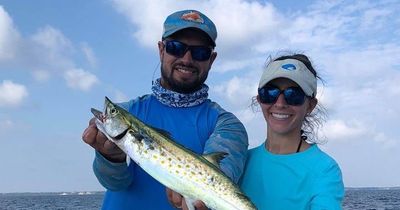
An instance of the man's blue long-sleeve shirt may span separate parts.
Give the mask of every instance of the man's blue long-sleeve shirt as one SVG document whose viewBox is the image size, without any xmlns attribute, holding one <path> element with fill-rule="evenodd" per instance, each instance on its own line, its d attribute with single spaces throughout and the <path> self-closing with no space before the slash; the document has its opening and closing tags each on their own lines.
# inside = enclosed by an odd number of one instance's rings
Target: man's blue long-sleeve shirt
<svg viewBox="0 0 400 210">
<path fill-rule="evenodd" d="M 205 154 L 215 152 L 225 152 L 230 154 L 220 162 L 220 167 L 223 172 L 235 182 L 238 181 L 242 173 L 246 159 L 248 144 L 247 134 L 243 125 L 233 114 L 225 111 L 217 104 L 208 99 L 201 104 L 191 107 L 179 108 L 167 106 L 161 103 L 152 95 L 147 95 L 119 105 L 131 113 L 150 126 L 168 131 L 175 141 L 198 154 Z M 93 168 L 96 176 L 101 184 L 107 189 L 104 200 L 102 209 L 173 209 L 167 199 L 164 186 L 150 176 L 137 165 L 132 163 L 128 166 L 124 163 L 112 163 L 96 152 Z"/>
</svg>

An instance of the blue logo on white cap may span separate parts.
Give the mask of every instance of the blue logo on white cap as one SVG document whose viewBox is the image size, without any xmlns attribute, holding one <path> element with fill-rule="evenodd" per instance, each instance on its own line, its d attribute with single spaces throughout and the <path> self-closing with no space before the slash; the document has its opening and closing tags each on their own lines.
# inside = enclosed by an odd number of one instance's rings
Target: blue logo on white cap
<svg viewBox="0 0 400 210">
<path fill-rule="evenodd" d="M 291 64 L 285 64 L 281 66 L 283 69 L 291 71 L 296 70 L 296 69 L 295 65 Z"/>
</svg>

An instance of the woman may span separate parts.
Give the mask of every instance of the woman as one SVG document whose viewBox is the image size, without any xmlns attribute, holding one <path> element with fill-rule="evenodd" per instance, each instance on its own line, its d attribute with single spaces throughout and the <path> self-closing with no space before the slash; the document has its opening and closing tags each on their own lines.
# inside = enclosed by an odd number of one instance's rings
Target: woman
<svg viewBox="0 0 400 210">
<path fill-rule="evenodd" d="M 307 56 L 300 54 L 280 56 L 268 64 L 261 77 L 258 90 L 257 101 L 260 105 L 267 124 L 267 138 L 262 145 L 250 150 L 245 170 L 240 183 L 242 189 L 250 198 L 259 209 L 295 209 L 341 209 L 341 204 L 344 194 L 344 188 L 340 169 L 336 161 L 319 149 L 317 145 L 311 141 L 316 135 L 314 131 L 315 125 L 319 125 L 320 119 L 315 114 L 318 101 L 315 96 L 317 91 L 317 74 Z"/>
</svg>

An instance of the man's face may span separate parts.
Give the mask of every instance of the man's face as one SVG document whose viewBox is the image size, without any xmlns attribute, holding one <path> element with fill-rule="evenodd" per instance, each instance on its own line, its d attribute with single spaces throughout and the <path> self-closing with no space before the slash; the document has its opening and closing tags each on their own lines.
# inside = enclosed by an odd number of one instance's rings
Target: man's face
<svg viewBox="0 0 400 210">
<path fill-rule="evenodd" d="M 212 64 L 216 57 L 216 52 L 212 52 L 210 57 L 207 60 L 199 61 L 193 58 L 191 50 L 189 50 L 181 57 L 172 55 L 166 51 L 165 41 L 174 40 L 178 41 L 188 46 L 199 46 L 210 47 L 210 44 L 205 34 L 195 30 L 189 29 L 185 29 L 174 34 L 163 42 L 160 41 L 158 44 L 161 63 L 161 84 L 164 88 L 181 93 L 189 93 L 198 90 L 205 81 Z"/>
</svg>

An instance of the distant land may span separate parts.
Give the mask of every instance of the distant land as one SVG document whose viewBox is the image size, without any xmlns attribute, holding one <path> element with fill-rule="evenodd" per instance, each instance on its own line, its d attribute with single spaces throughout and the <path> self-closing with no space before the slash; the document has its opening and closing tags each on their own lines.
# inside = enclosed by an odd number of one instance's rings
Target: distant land
<svg viewBox="0 0 400 210">
<path fill-rule="evenodd" d="M 53 195 L 89 195 L 102 194 L 106 191 L 74 191 L 72 192 L 62 191 L 60 192 L 20 192 L 4 193 L 0 193 L 0 196 L 5 195 L 11 195 L 9 196 L 16 195 Z"/>
<path fill-rule="evenodd" d="M 70 192 L 66 191 L 62 191 L 58 192 L 22 192 L 0 193 L 0 197 L 2 195 L 14 195 L 12 194 L 19 195 L 44 195 L 85 195 L 98 194 L 102 194 L 106 191 L 74 191 Z M 398 187 L 345 187 L 345 190 L 400 190 L 400 186 L 396 186 Z"/>
</svg>

